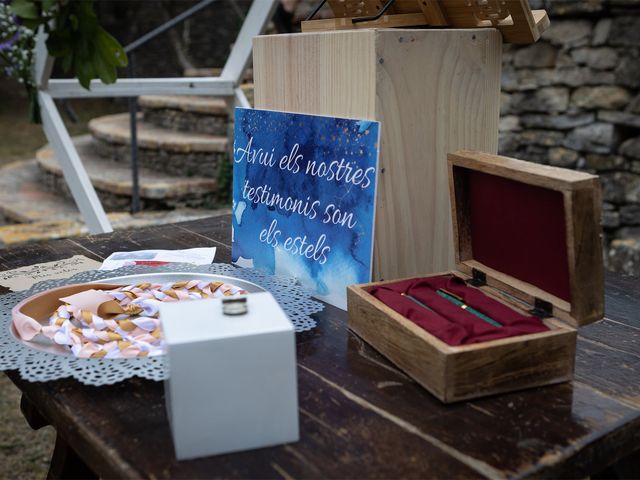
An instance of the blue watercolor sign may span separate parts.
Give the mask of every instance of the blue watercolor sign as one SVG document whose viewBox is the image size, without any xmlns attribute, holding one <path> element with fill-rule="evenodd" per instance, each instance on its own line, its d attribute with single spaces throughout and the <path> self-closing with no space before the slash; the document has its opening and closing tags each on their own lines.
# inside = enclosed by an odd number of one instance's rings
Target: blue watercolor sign
<svg viewBox="0 0 640 480">
<path fill-rule="evenodd" d="M 235 133 L 233 179 L 233 227 L 232 258 L 237 265 L 264 269 L 271 273 L 293 275 L 315 292 L 314 296 L 346 310 L 346 285 L 369 282 L 371 278 L 379 135 L 380 124 L 375 122 L 252 109 L 237 108 L 235 112 Z"/>
</svg>

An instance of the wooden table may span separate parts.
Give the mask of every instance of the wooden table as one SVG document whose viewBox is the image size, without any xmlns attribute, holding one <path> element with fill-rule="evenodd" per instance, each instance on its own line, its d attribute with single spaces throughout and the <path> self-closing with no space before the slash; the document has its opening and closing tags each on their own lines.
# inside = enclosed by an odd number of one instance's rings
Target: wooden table
<svg viewBox="0 0 640 480">
<path fill-rule="evenodd" d="M 640 281 L 611 274 L 606 279 L 606 319 L 580 330 L 574 382 L 445 406 L 347 330 L 345 313 L 329 306 L 317 316 L 318 328 L 297 336 L 301 440 L 296 444 L 182 462 L 175 461 L 165 409 L 162 384 L 135 378 L 109 387 L 89 387 L 70 379 L 38 384 L 23 381 L 15 371 L 7 374 L 24 393 L 23 410 L 34 427 L 50 422 L 59 432 L 51 475 L 69 474 L 69 465 L 82 471 L 83 463 L 75 457 L 76 452 L 92 470 L 103 478 L 120 477 L 196 478 L 207 477 L 355 477 L 416 478 L 566 476 L 586 477 L 622 460 L 622 466 L 640 445 Z M 48 242 L 0 251 L 1 270 L 83 254 L 99 261 L 116 250 L 218 246 L 217 261 L 230 262 L 230 218 L 226 216 L 193 222 L 104 235 Z"/>
</svg>

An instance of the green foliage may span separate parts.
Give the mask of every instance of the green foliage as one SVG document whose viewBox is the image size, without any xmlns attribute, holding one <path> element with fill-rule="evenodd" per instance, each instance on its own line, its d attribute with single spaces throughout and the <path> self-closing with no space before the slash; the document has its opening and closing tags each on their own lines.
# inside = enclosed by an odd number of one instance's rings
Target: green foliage
<svg viewBox="0 0 640 480">
<path fill-rule="evenodd" d="M 92 78 L 99 78 L 103 83 L 110 84 L 117 80 L 117 68 L 127 66 L 127 57 L 122 45 L 99 25 L 93 6 L 95 0 L 13 0 L 11 4 L 12 12 L 20 18 L 25 26 L 35 31 L 42 24 L 49 36 L 46 43 L 49 54 L 61 59 L 63 70 L 75 74 L 83 88 L 89 89 Z"/>
<path fill-rule="evenodd" d="M 0 0 L 0 63 L 3 67 L 1 71 L 9 78 L 12 78 L 23 84 L 26 90 L 30 104 L 29 116 L 32 123 L 40 123 L 40 115 L 35 82 L 33 78 L 33 53 L 35 42 L 33 31 L 19 23 L 8 5 Z"/>
<path fill-rule="evenodd" d="M 37 19 L 39 15 L 37 7 L 34 2 L 31 2 L 23 0 L 14 0 L 11 5 L 11 9 L 15 15 L 19 16 L 24 20 L 30 20 Z"/>
</svg>

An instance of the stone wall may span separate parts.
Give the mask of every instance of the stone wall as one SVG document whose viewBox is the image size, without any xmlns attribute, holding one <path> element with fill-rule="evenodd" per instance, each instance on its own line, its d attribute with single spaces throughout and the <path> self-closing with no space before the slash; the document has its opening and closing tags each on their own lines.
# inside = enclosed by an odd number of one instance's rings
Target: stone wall
<svg viewBox="0 0 640 480">
<path fill-rule="evenodd" d="M 640 0 L 606 0 L 560 1 L 531 1 L 533 8 L 546 8 L 551 18 L 551 27 L 536 44 L 524 47 L 506 46 L 504 55 L 500 133 L 500 153 L 536 162 L 587 171 L 600 175 L 603 189 L 603 224 L 605 235 L 605 257 L 608 269 L 640 276 L 640 94 Z"/>
</svg>

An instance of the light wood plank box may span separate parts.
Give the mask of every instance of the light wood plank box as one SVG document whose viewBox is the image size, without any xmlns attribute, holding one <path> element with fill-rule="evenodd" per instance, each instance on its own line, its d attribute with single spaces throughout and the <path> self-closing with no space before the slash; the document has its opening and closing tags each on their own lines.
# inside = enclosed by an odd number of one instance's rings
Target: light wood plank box
<svg viewBox="0 0 640 480">
<path fill-rule="evenodd" d="M 455 266 L 448 189 L 446 153 L 463 148 L 497 153 L 499 112 L 502 38 L 496 29 L 428 30 L 404 29 L 377 29 L 337 32 L 260 36 L 254 39 L 255 108 L 381 121 L 381 138 L 374 242 L 373 279 L 383 279 L 451 269 Z"/>
<path fill-rule="evenodd" d="M 602 319 L 604 307 L 604 294 L 601 229 L 600 224 L 601 196 L 598 178 L 585 173 L 539 165 L 499 156 L 466 151 L 448 155 L 455 237 L 456 270 L 451 273 L 471 283 L 476 279 L 478 286 L 485 294 L 522 313 L 531 313 L 535 305 L 549 331 L 460 346 L 449 346 L 392 309 L 366 291 L 367 287 L 399 281 L 393 280 L 348 286 L 348 320 L 351 329 L 443 402 L 450 402 L 571 380 L 573 375 L 577 334 L 575 327 Z M 475 260 L 471 239 L 469 196 L 466 187 L 464 170 L 478 171 L 561 193 L 564 210 L 570 301 L 565 300 L 542 289 Z M 420 212 L 422 207 L 415 205 L 416 212 Z"/>
</svg>

